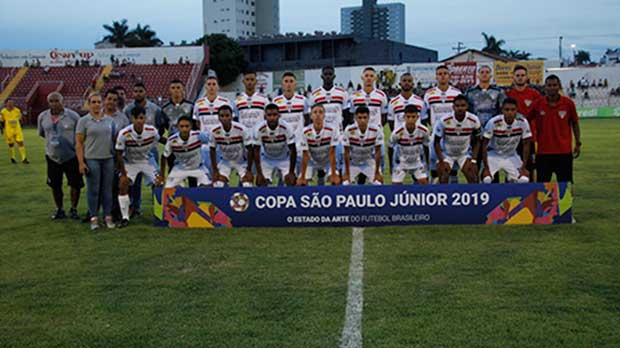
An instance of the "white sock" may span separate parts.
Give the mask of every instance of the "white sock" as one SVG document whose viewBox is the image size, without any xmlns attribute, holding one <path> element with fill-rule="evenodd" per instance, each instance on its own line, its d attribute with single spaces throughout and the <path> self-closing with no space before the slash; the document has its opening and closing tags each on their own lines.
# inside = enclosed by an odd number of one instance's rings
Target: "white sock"
<svg viewBox="0 0 620 348">
<path fill-rule="evenodd" d="M 483 183 L 489 184 L 492 183 L 492 179 L 493 181 L 492 177 L 488 176 L 485 176 L 483 179 Z"/>
<path fill-rule="evenodd" d="M 121 209 L 122 218 L 125 219 L 129 220 L 129 212 L 130 200 L 129 195 L 119 195 L 118 199 L 119 203 L 120 211 Z"/>
</svg>

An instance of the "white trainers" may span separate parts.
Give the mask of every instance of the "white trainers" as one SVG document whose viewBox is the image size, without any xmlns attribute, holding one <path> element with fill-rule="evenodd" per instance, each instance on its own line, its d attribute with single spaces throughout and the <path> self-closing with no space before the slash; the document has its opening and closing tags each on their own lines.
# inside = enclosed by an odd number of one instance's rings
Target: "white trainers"
<svg viewBox="0 0 620 348">
<path fill-rule="evenodd" d="M 90 222 L 90 227 L 91 231 L 95 231 L 95 230 L 99 229 L 98 218 L 96 217 L 91 217 Z"/>
<path fill-rule="evenodd" d="M 108 229 L 112 229 L 116 227 L 115 222 L 114 224 L 112 216 L 106 216 L 105 218 L 105 222 L 106 226 Z"/>
</svg>

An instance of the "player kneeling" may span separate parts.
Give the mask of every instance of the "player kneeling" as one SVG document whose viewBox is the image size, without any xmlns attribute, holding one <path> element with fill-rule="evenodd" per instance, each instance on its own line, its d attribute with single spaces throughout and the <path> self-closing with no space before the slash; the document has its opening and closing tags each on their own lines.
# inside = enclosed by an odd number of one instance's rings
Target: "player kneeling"
<svg viewBox="0 0 620 348">
<path fill-rule="evenodd" d="M 297 153 L 295 143 L 295 138 L 292 127 L 285 122 L 280 120 L 279 107 L 275 104 L 270 104 L 265 107 L 265 120 L 256 125 L 254 137 L 254 158 L 257 170 L 257 177 L 256 182 L 258 186 L 266 186 L 272 183 L 275 174 L 279 173 L 284 179 L 288 186 L 294 186 L 296 182 L 295 170 Z"/>
<path fill-rule="evenodd" d="M 202 165 L 203 161 L 201 154 L 201 146 L 208 143 L 209 138 L 208 134 L 198 131 L 191 131 L 192 121 L 188 116 L 183 116 L 178 119 L 177 124 L 178 132 L 170 137 L 167 141 L 162 156 L 160 173 L 165 173 L 168 157 L 174 155 L 175 159 L 172 169 L 166 181 L 165 188 L 170 188 L 180 186 L 187 178 L 196 178 L 198 186 L 210 186 L 211 182 L 207 174 L 207 169 Z"/>
<path fill-rule="evenodd" d="M 419 118 L 419 112 L 416 106 L 410 104 L 405 107 L 404 114 L 404 125 L 394 131 L 390 136 L 388 150 L 390 167 L 392 170 L 392 184 L 398 185 L 402 184 L 407 174 L 411 174 L 416 181 L 421 184 L 428 184 L 428 176 L 427 171 L 428 165 L 427 161 L 429 153 L 429 132 L 427 128 L 420 124 L 416 124 Z M 394 168 L 393 164 L 394 147 L 399 146 L 399 162 Z"/>
<path fill-rule="evenodd" d="M 159 138 L 158 131 L 152 126 L 145 125 L 146 118 L 144 109 L 139 106 L 131 110 L 132 124 L 126 127 L 119 132 L 115 146 L 120 174 L 119 185 L 119 194 L 118 199 L 122 217 L 119 227 L 126 227 L 129 223 L 129 208 L 130 204 L 129 189 L 135 180 L 137 175 L 141 174 L 145 177 L 147 185 L 161 186 L 163 179 L 158 170 L 157 165 L 153 157 L 149 155 L 151 150 L 158 145 Z"/>
<path fill-rule="evenodd" d="M 517 101 L 511 98 L 507 98 L 503 103 L 502 108 L 502 115 L 496 116 L 489 120 L 486 126 L 483 134 L 482 155 L 485 168 L 482 175 L 484 183 L 491 183 L 494 175 L 503 170 L 506 174 L 507 182 L 529 183 L 529 173 L 526 168 L 527 159 L 529 158 L 532 135 L 528 121 L 522 116 L 517 113 Z M 522 160 L 517 153 L 517 146 L 522 142 L 523 146 Z"/>
<path fill-rule="evenodd" d="M 372 179 L 374 185 L 380 185 L 384 182 L 381 172 L 381 147 L 383 143 L 383 131 L 380 125 L 369 124 L 369 109 L 364 106 L 356 108 L 355 115 L 355 123 L 350 125 L 345 129 L 343 139 L 344 152 L 345 172 L 343 179 L 343 185 L 348 185 L 354 180 L 359 184 L 363 184 L 366 179 Z"/>
<path fill-rule="evenodd" d="M 212 129 L 210 139 L 210 153 L 212 168 L 214 187 L 223 187 L 230 181 L 230 177 L 233 169 L 237 172 L 241 180 L 241 185 L 245 187 L 252 187 L 253 177 L 251 168 L 253 160 L 253 153 L 251 136 L 246 128 L 241 124 L 232 120 L 232 108 L 227 105 L 223 105 L 218 111 L 218 116 L 220 124 Z M 247 150 L 248 156 L 248 160 L 244 164 L 244 150 Z M 217 155 L 218 151 L 222 156 L 218 163 Z"/>
<path fill-rule="evenodd" d="M 465 96 L 459 95 L 454 100 L 453 105 L 454 113 L 441 119 L 434 128 L 434 148 L 438 159 L 437 164 L 440 183 L 444 184 L 448 183 L 451 171 L 456 164 L 461 170 L 469 183 L 474 183 L 478 181 L 478 173 L 477 160 L 472 158 L 472 154 L 478 154 L 480 143 L 481 124 L 477 116 L 467 112 L 468 106 L 468 101 Z"/>
<path fill-rule="evenodd" d="M 338 185 L 340 181 L 336 166 L 336 147 L 338 144 L 339 135 L 337 129 L 326 127 L 324 123 L 325 115 L 325 109 L 321 104 L 315 104 L 311 110 L 311 114 L 312 124 L 303 129 L 302 138 L 300 142 L 303 153 L 300 176 L 297 181 L 297 185 L 305 187 L 320 170 L 324 173 L 331 173 L 328 178 L 333 185 Z"/>
</svg>

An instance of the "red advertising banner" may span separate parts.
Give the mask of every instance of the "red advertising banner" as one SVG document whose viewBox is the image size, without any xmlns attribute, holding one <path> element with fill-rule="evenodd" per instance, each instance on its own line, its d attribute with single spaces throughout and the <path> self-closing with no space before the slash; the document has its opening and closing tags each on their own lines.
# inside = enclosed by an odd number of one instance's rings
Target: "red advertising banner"
<svg viewBox="0 0 620 348">
<path fill-rule="evenodd" d="M 456 62 L 446 64 L 449 68 L 451 72 L 451 84 L 456 87 L 463 91 L 472 86 L 476 85 L 476 78 L 477 62 Z"/>
</svg>

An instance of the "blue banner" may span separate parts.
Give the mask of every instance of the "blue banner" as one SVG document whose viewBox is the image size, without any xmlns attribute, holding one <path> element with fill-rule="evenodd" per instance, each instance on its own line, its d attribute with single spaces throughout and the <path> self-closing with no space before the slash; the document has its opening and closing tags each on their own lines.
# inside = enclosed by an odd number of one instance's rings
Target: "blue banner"
<svg viewBox="0 0 620 348">
<path fill-rule="evenodd" d="M 252 227 L 382 226 L 393 225 L 444 224 L 547 224 L 570 223 L 572 219 L 572 199 L 571 186 L 566 183 L 533 183 L 529 184 L 489 184 L 350 186 L 242 188 L 188 188 L 156 189 L 154 211 L 157 225 L 176 228 Z"/>
</svg>

